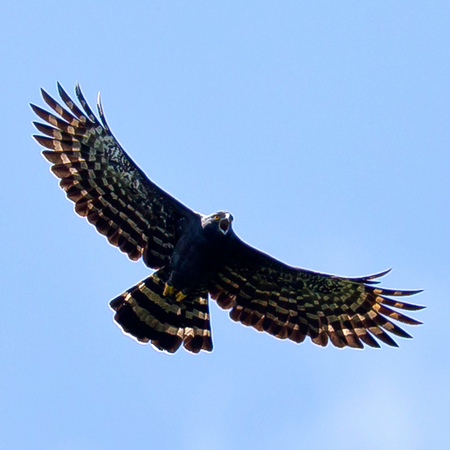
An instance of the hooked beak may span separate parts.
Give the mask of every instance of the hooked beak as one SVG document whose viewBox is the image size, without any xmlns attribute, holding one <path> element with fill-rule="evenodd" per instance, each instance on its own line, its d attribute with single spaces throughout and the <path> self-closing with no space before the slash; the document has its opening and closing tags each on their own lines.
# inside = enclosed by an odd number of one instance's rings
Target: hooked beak
<svg viewBox="0 0 450 450">
<path fill-rule="evenodd" d="M 228 218 L 224 218 L 226 219 L 222 219 L 219 224 L 219 228 L 222 232 L 223 234 L 227 234 L 227 233 L 229 230 L 230 226 L 230 222 Z"/>
<path fill-rule="evenodd" d="M 226 235 L 228 232 L 230 228 L 231 222 L 232 220 L 230 214 L 227 214 L 226 217 L 219 222 L 219 228 L 224 235 Z"/>
</svg>

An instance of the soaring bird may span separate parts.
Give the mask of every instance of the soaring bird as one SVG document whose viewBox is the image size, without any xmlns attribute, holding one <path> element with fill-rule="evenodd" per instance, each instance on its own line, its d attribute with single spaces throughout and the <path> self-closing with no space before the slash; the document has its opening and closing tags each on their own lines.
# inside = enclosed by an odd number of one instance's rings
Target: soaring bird
<svg viewBox="0 0 450 450">
<path fill-rule="evenodd" d="M 290 266 L 252 247 L 240 239 L 233 230 L 233 216 L 228 212 L 221 211 L 206 215 L 195 212 L 164 191 L 149 179 L 128 155 L 113 135 L 106 121 L 100 99 L 97 103 L 100 121 L 87 103 L 78 84 L 75 89 L 81 108 L 73 101 L 58 82 L 58 90 L 64 107 L 41 89 L 43 99 L 56 115 L 32 104 L 35 113 L 48 124 L 34 122 L 35 127 L 44 135 L 34 135 L 37 142 L 47 149 L 42 152 L 45 158 L 52 163 L 51 171 L 61 180 L 60 185 L 69 199 L 75 203 L 75 211 L 96 227 L 97 231 L 134 261 L 142 258 L 145 265 L 156 271 L 111 301 L 110 306 L 115 312 L 114 318 L 123 331 L 143 343 L 149 342 L 157 349 L 173 353 L 182 345 L 190 352 L 209 351 L 213 349 L 208 299 L 212 298 L 224 309 L 230 309 L 230 318 L 279 338 L 301 343 L 308 335 L 315 344 L 326 346 L 329 340 L 335 347 L 380 347 L 378 340 L 390 346 L 398 346 L 389 333 L 404 338 L 412 337 L 390 319 L 411 325 L 421 323 L 395 310 L 419 310 L 424 307 L 389 298 L 407 296 L 421 292 L 416 290 L 394 290 L 377 287 L 375 280 L 388 272 L 356 278 L 334 276 Z"/>
</svg>

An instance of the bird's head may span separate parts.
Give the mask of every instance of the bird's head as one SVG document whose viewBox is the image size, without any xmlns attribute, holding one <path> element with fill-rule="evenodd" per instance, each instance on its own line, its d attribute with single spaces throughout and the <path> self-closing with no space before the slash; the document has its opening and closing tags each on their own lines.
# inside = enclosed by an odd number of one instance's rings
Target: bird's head
<svg viewBox="0 0 450 450">
<path fill-rule="evenodd" d="M 202 216 L 201 222 L 203 229 L 210 229 L 219 230 L 223 235 L 227 235 L 231 228 L 231 224 L 233 220 L 233 216 L 228 212 L 220 211 L 207 216 Z"/>
</svg>

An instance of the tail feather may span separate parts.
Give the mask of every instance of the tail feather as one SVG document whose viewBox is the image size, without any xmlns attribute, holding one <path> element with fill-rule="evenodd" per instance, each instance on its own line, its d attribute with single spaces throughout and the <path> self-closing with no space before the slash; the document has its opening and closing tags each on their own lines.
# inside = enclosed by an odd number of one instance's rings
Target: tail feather
<svg viewBox="0 0 450 450">
<path fill-rule="evenodd" d="M 171 296 L 163 296 L 165 277 L 163 269 L 161 269 L 128 290 L 110 302 L 110 306 L 116 313 L 114 318 L 124 331 L 134 337 L 139 341 L 145 343 L 149 342 L 158 349 L 174 354 L 183 343 L 186 350 L 197 354 L 200 350 L 212 351 L 212 343 L 207 292 L 194 295 L 188 295 L 182 302 L 178 302 Z"/>
</svg>

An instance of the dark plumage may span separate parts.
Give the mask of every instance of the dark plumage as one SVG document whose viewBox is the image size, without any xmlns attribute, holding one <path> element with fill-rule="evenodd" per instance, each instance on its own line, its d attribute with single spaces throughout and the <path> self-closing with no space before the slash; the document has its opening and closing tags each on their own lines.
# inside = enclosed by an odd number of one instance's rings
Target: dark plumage
<svg viewBox="0 0 450 450">
<path fill-rule="evenodd" d="M 58 89 L 64 108 L 42 90 L 43 99 L 59 116 L 52 114 L 32 104 L 35 113 L 52 126 L 34 122 L 35 127 L 44 135 L 33 136 L 45 149 L 42 154 L 52 163 L 52 172 L 61 179 L 60 184 L 75 205 L 75 211 L 95 226 L 98 231 L 133 260 L 141 258 L 148 267 L 157 271 L 110 302 L 116 321 L 124 331 L 142 342 L 151 342 L 155 347 L 173 353 L 183 344 L 188 351 L 212 350 L 208 297 L 214 298 L 223 309 L 231 309 L 230 316 L 234 320 L 281 338 L 301 343 L 308 335 L 315 344 L 325 346 L 329 340 L 336 346 L 362 348 L 364 344 L 379 348 L 377 339 L 391 346 L 398 346 L 386 331 L 401 337 L 411 337 L 389 319 L 412 325 L 421 323 L 392 309 L 416 311 L 423 307 L 388 298 L 411 295 L 421 291 L 402 291 L 377 288 L 374 280 L 387 272 L 355 279 L 323 274 L 289 266 L 253 248 L 239 239 L 232 229 L 232 216 L 225 211 L 206 216 L 194 212 L 151 182 L 129 157 L 110 131 L 99 102 L 99 121 L 86 102 L 77 84 L 76 91 L 82 110 L 75 104 L 58 83 Z"/>
</svg>

